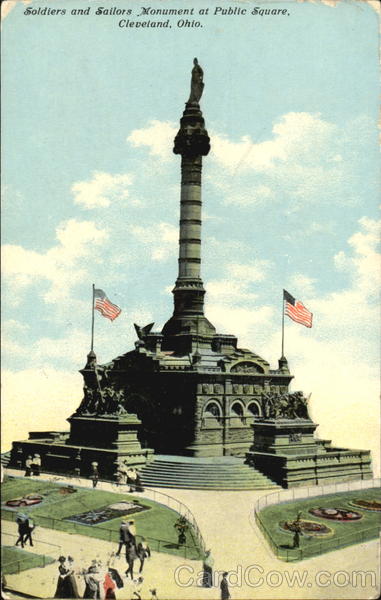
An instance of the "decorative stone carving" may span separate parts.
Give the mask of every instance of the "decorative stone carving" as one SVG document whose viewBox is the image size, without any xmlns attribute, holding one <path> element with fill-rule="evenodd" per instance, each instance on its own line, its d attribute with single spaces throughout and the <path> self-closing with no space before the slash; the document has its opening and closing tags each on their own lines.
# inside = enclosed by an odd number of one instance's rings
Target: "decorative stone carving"
<svg viewBox="0 0 381 600">
<path fill-rule="evenodd" d="M 280 395 L 281 394 L 267 393 L 263 394 L 263 405 L 265 417 L 274 419 L 281 418 L 294 419 L 298 418 L 309 419 L 307 405 L 307 401 L 302 392 L 298 391 L 293 393 Z"/>
<path fill-rule="evenodd" d="M 243 387 L 243 393 L 245 394 L 249 394 L 250 392 L 250 388 L 251 386 L 247 384 L 244 384 Z"/>
<path fill-rule="evenodd" d="M 241 386 L 237 384 L 233 384 L 233 393 L 236 394 L 240 394 L 241 392 Z"/>
<path fill-rule="evenodd" d="M 223 386 L 220 384 L 214 384 L 214 393 L 219 394 L 223 393 Z"/>
<path fill-rule="evenodd" d="M 202 391 L 205 395 L 206 394 L 210 392 L 210 388 L 209 384 L 204 384 L 206 383 L 202 384 Z"/>
<path fill-rule="evenodd" d="M 249 373 L 247 374 L 256 373 L 263 373 L 263 369 L 260 367 L 255 363 L 246 361 L 247 362 L 242 362 L 238 363 L 231 368 L 231 372 L 236 373 Z"/>
</svg>

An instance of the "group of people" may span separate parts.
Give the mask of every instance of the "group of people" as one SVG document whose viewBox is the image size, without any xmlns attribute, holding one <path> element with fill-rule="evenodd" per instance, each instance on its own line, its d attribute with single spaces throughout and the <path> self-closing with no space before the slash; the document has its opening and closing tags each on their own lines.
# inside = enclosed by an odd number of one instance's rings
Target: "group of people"
<svg viewBox="0 0 381 600">
<path fill-rule="evenodd" d="M 32 475 L 36 476 L 40 476 L 41 468 L 41 459 L 40 455 L 36 453 L 32 456 L 33 455 L 28 455 L 25 461 L 25 476 L 28 477 L 32 476 Z"/>
<path fill-rule="evenodd" d="M 144 537 L 138 544 L 136 538 L 136 530 L 135 521 L 131 519 L 128 521 L 122 520 L 119 530 L 119 545 L 115 556 L 119 557 L 124 546 L 125 550 L 125 555 L 128 568 L 126 571 L 126 576 L 130 575 L 132 580 L 134 579 L 134 563 L 137 559 L 140 561 L 139 574 L 142 574 L 145 559 L 151 557 L 151 551 Z"/>
<path fill-rule="evenodd" d="M 35 527 L 34 523 L 27 515 L 19 513 L 16 517 L 16 522 L 18 526 L 18 534 L 19 536 L 15 544 L 17 547 L 20 543 L 22 549 L 28 540 L 31 547 L 33 546 L 32 533 Z"/>
<path fill-rule="evenodd" d="M 144 490 L 138 471 L 134 468 L 128 466 L 125 462 L 120 462 L 118 466 L 116 473 L 116 477 L 118 485 L 125 485 L 129 487 L 129 492 L 143 492 Z"/>
<path fill-rule="evenodd" d="M 74 567 L 74 559 L 70 556 L 61 556 L 58 558 L 59 566 L 59 575 L 55 594 L 54 598 L 67 599 L 73 599 L 81 597 L 78 590 L 77 575 L 83 577 L 85 587 L 84 588 L 83 599 L 108 600 L 116 600 L 116 591 L 124 587 L 124 582 L 114 562 L 117 554 L 112 553 L 106 566 L 99 560 L 94 559 L 88 568 L 76 571 Z M 142 593 L 143 577 L 139 575 L 138 579 L 132 580 L 133 585 L 132 596 L 131 600 L 142 600 Z M 157 600 L 156 589 L 150 589 L 151 600 Z"/>
</svg>

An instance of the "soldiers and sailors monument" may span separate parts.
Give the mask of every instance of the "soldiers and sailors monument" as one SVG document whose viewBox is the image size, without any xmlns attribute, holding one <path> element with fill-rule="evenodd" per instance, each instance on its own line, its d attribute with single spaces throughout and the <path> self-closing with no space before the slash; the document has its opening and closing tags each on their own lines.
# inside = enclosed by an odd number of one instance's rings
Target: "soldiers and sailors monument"
<svg viewBox="0 0 381 600">
<path fill-rule="evenodd" d="M 37 453 L 41 456 L 42 470 L 90 477 L 92 463 L 97 462 L 100 479 L 115 480 L 120 464 L 139 469 L 144 486 L 210 489 L 250 489 L 315 485 L 327 482 L 372 478 L 370 451 L 332 447 L 331 441 L 315 438 L 316 425 L 309 416 L 307 400 L 302 392 L 289 392 L 293 376 L 283 352 L 276 368 L 254 351 L 239 347 L 235 334 L 218 332 L 204 313 L 205 290 L 201 276 L 202 216 L 202 165 L 210 150 L 210 142 L 200 104 L 204 88 L 204 71 L 195 57 L 191 74 L 191 88 L 174 142 L 173 153 L 181 156 L 180 208 L 178 273 L 173 290 L 174 311 L 160 332 L 154 329 L 154 322 L 144 326 L 134 324 L 138 338 L 133 349 L 124 352 L 106 364 L 99 365 L 92 346 L 85 365 L 80 371 L 84 381 L 84 396 L 76 411 L 68 417 L 70 432 L 30 432 L 28 440 L 13 442 L 9 467 L 23 469 L 28 456 Z M 93 291 L 93 302 L 108 300 L 102 289 Z M 285 303 L 292 307 L 293 297 L 285 291 Z"/>
</svg>

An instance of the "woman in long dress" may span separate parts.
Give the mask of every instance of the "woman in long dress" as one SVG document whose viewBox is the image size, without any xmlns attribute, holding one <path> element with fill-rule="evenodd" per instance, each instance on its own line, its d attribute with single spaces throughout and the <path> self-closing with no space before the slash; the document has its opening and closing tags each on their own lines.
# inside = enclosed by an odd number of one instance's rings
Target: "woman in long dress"
<svg viewBox="0 0 381 600">
<path fill-rule="evenodd" d="M 109 569 L 105 575 L 104 582 L 103 580 L 104 596 L 105 600 L 115 600 L 116 598 L 115 592 L 116 584 L 112 576 L 112 570 Z"/>
<path fill-rule="evenodd" d="M 72 587 L 69 579 L 70 571 L 66 562 L 66 559 L 63 555 L 58 558 L 59 565 L 58 569 L 59 571 L 59 575 L 55 594 L 54 598 L 66 599 L 76 597 L 72 595 Z"/>
<path fill-rule="evenodd" d="M 100 590 L 100 585 L 101 579 L 100 570 L 97 565 L 95 560 L 93 564 L 89 567 L 87 571 L 84 575 L 85 583 L 85 590 L 83 598 L 90 599 L 101 599 Z"/>
<path fill-rule="evenodd" d="M 68 588 L 70 588 L 71 594 L 71 598 L 75 599 L 80 597 L 78 590 L 77 583 L 75 575 L 74 563 L 74 559 L 70 556 L 68 556 L 67 559 L 67 567 L 69 571 L 67 578 L 68 578 Z"/>
</svg>

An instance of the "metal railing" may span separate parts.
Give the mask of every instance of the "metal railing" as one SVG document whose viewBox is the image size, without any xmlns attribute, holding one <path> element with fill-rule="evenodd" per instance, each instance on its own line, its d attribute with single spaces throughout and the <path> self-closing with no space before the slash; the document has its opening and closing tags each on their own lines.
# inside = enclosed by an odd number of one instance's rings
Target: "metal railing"
<svg viewBox="0 0 381 600">
<path fill-rule="evenodd" d="M 61 553 L 61 546 L 57 544 L 51 544 L 53 543 L 43 541 L 33 534 L 33 540 L 34 546 L 42 544 L 47 547 L 44 551 L 54 556 Z M 1 533 L 2 545 L 7 546 L 10 542 L 13 547 L 19 536 L 16 534 L 11 533 L 2 531 Z"/>
<path fill-rule="evenodd" d="M 117 530 L 95 525 L 87 525 L 67 520 L 44 516 L 40 514 L 32 517 L 36 527 L 59 530 L 72 534 L 83 535 L 87 537 L 91 537 L 108 542 L 119 543 L 119 531 Z M 200 559 L 204 556 L 204 551 L 197 543 L 197 538 L 194 540 L 197 544 L 191 545 L 178 545 L 172 540 L 166 540 L 152 537 L 146 535 L 145 538 L 152 551 L 173 554 L 180 554 L 186 559 Z M 17 513 L 3 508 L 2 514 L 7 520 L 16 521 Z M 137 541 L 141 541 L 144 536 L 136 535 Z M 194 538 L 194 533 L 191 529 L 191 537 Z"/>
<path fill-rule="evenodd" d="M 195 517 L 189 508 L 184 503 L 169 495 L 151 488 L 144 487 L 144 491 L 137 493 L 140 498 L 146 497 L 176 512 L 187 519 L 191 526 L 191 535 L 195 540 L 197 546 L 181 546 L 184 550 L 184 558 L 190 557 L 192 548 L 199 558 L 202 558 L 206 550 L 206 545 L 198 525 Z M 71 478 L 69 482 L 64 476 L 54 475 L 48 479 L 38 478 L 42 482 L 51 482 L 58 485 L 65 484 L 85 489 L 89 488 L 83 484 L 88 483 L 92 486 L 92 482 L 81 478 Z M 124 490 L 122 485 L 113 482 L 105 481 L 104 483 L 111 485 L 113 491 L 120 494 L 133 495 L 137 492 L 129 492 Z M 39 524 L 44 527 L 60 529 L 65 531 L 65 526 L 61 527 L 52 527 L 42 524 L 41 520 L 61 521 L 62 520 L 49 517 L 41 517 L 39 514 L 38 518 Z M 159 547 L 163 548 L 166 544 L 170 545 L 171 541 L 153 538 L 149 538 Z M 102 533 L 98 531 L 99 535 L 92 536 L 109 541 L 116 541 L 111 539 L 113 530 L 98 527 L 103 531 L 110 531 L 109 538 L 105 538 L 101 537 Z M 81 534 L 90 536 L 88 526 L 74 523 L 70 521 L 62 521 L 69 524 L 74 525 L 85 527 Z M 24 479 L 24 477 L 13 475 L 14 478 Z M 15 520 L 14 516 L 9 520 Z M 2 508 L 8 512 L 7 508 Z M 92 529 L 97 527 L 93 525 Z"/>
<path fill-rule="evenodd" d="M 144 492 L 139 492 L 139 497 L 150 499 L 164 506 L 185 517 L 190 525 L 190 530 L 188 534 L 194 543 L 194 545 L 177 545 L 174 541 L 145 536 L 145 538 L 153 551 L 174 554 L 181 554 L 184 558 L 195 559 L 199 559 L 203 558 L 206 548 L 205 542 L 192 512 L 184 503 L 164 493 L 145 487 Z M 76 522 L 39 514 L 32 517 L 36 526 L 68 532 L 104 540 L 105 541 L 118 543 L 119 539 L 119 531 L 102 526 L 81 524 Z M 2 517 L 11 521 L 15 521 L 17 516 L 17 510 L 7 508 L 3 506 L 1 510 Z M 115 486 L 118 493 L 123 494 L 124 490 L 119 486 Z M 126 491 L 126 495 L 132 495 L 134 494 Z M 137 539 L 140 540 L 142 536 L 136 535 Z M 54 482 L 58 483 L 57 477 Z M 87 489 L 82 486 L 81 489 Z M 38 480 L 43 482 L 43 479 Z"/>
<path fill-rule="evenodd" d="M 203 554 L 206 552 L 206 545 L 196 520 L 192 512 L 184 503 L 169 495 L 150 488 L 145 488 L 142 495 L 171 509 L 185 517 L 192 527 L 194 536 L 196 538 L 197 544 L 200 548 Z"/>
<path fill-rule="evenodd" d="M 381 486 L 381 479 L 374 479 L 332 484 L 310 488 L 294 488 L 269 494 L 258 499 L 255 505 L 254 510 L 255 519 L 258 526 L 275 555 L 280 559 L 288 562 L 302 560 L 324 552 L 335 550 L 348 545 L 365 542 L 378 537 L 380 529 L 379 526 L 375 525 L 366 529 L 343 535 L 336 535 L 331 539 L 325 538 L 321 541 L 312 542 L 302 548 L 287 548 L 286 545 L 280 546 L 274 541 L 271 533 L 261 517 L 260 512 L 264 507 L 295 500 L 306 499 L 324 495 L 328 495 L 342 492 L 378 488 Z"/>
<path fill-rule="evenodd" d="M 38 567 L 44 567 L 54 561 L 52 557 L 57 557 L 61 552 L 61 546 L 42 541 L 37 537 L 33 535 L 34 549 L 36 545 L 43 545 L 47 548 L 43 550 L 48 554 L 40 554 L 26 550 L 23 552 L 28 553 L 16 560 L 2 560 L 2 572 L 5 574 L 17 574 L 28 569 Z M 18 535 L 2 531 L 1 537 L 2 539 L 2 546 L 13 548 Z"/>
<path fill-rule="evenodd" d="M 341 492 L 360 490 L 381 487 L 381 479 L 363 479 L 365 480 L 343 482 L 311 487 L 297 487 L 285 490 L 276 491 L 271 493 L 258 499 L 254 508 L 255 514 L 264 508 L 264 507 L 285 502 L 302 499 L 306 499 L 317 496 L 333 494 Z"/>
</svg>

